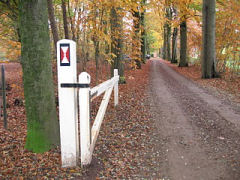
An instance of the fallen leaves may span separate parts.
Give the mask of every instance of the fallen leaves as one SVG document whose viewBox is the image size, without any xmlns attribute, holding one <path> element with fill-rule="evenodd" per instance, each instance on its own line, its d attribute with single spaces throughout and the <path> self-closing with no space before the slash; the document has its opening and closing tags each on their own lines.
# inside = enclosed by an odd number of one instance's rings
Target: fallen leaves
<svg viewBox="0 0 240 180">
<path fill-rule="evenodd" d="M 126 71 L 127 84 L 119 85 L 119 98 L 120 102 L 118 107 L 114 108 L 113 98 L 112 96 L 100 132 L 94 152 L 92 164 L 88 167 L 81 168 L 80 166 L 72 168 L 61 168 L 61 160 L 60 147 L 42 154 L 35 154 L 24 149 L 27 130 L 27 124 L 25 114 L 24 106 L 15 106 L 14 102 L 16 98 L 23 99 L 23 88 L 21 76 L 21 67 L 18 63 L 13 64 L 11 63 L 6 66 L 7 80 L 9 84 L 14 86 L 8 94 L 7 98 L 10 108 L 7 109 L 8 113 L 8 120 L 9 126 L 8 130 L 4 130 L 2 120 L 0 123 L 0 179 L 27 179 L 31 178 L 42 179 L 68 179 L 75 178 L 92 179 L 109 178 L 107 179 L 138 177 L 140 169 L 147 169 L 143 167 L 144 161 L 142 157 L 146 151 L 146 148 L 151 149 L 150 140 L 148 136 L 151 128 L 151 118 L 148 112 L 148 109 L 143 106 L 145 102 L 146 90 L 148 83 L 148 65 L 144 65 L 142 70 Z M 102 97 L 94 99 L 91 108 L 92 120 L 97 112 Z M 103 81 L 109 78 L 107 73 L 107 69 L 100 71 L 99 82 Z M 88 72 L 92 75 L 92 84 L 95 84 L 94 76 L 95 72 L 94 66 L 89 64 Z M 55 77 L 56 80 L 56 73 L 54 73 Z"/>
</svg>

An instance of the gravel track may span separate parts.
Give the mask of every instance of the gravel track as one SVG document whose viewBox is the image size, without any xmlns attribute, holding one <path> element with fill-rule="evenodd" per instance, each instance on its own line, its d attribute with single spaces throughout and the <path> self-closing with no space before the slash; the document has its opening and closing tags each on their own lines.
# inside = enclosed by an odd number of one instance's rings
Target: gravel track
<svg viewBox="0 0 240 180">
<path fill-rule="evenodd" d="M 155 134 L 152 138 L 156 140 L 156 144 L 154 148 L 157 154 L 159 162 L 156 168 L 156 176 L 152 176 L 153 172 L 149 174 L 146 178 L 155 178 L 179 180 L 183 179 L 196 180 L 201 179 L 205 180 L 216 179 L 240 179 L 240 105 L 231 103 L 224 97 L 220 98 L 216 96 L 214 92 L 203 88 L 192 81 L 184 77 L 170 68 L 164 61 L 155 59 L 150 61 L 150 85 L 149 89 L 150 103 L 150 111 L 152 112 L 155 125 Z"/>
</svg>

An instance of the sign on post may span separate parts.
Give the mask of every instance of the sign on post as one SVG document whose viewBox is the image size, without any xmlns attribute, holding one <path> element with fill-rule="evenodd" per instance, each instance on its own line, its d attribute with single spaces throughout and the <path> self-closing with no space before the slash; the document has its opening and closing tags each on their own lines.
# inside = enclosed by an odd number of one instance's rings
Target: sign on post
<svg viewBox="0 0 240 180">
<path fill-rule="evenodd" d="M 65 167 L 77 166 L 77 160 L 79 156 L 79 151 L 78 128 L 78 123 L 77 100 L 77 88 L 65 88 L 61 86 L 62 84 L 73 83 L 77 83 L 77 73 L 76 50 L 76 44 L 74 41 L 64 39 L 57 42 L 57 55 L 58 77 L 58 86 L 59 108 L 59 118 L 60 128 L 61 148 L 61 152 L 62 166 Z"/>
</svg>

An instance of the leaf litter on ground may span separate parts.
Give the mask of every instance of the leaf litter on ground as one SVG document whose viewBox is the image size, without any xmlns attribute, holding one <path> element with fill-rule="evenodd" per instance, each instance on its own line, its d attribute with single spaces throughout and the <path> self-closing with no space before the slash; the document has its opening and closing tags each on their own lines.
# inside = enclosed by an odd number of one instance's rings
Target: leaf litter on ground
<svg viewBox="0 0 240 180">
<path fill-rule="evenodd" d="M 82 168 L 79 166 L 71 168 L 61 168 L 61 161 L 60 148 L 58 147 L 48 152 L 41 154 L 32 153 L 24 149 L 27 130 L 27 124 L 24 106 L 17 106 L 13 104 L 16 98 L 24 100 L 23 91 L 21 66 L 17 63 L 11 63 L 6 66 L 7 82 L 12 88 L 7 94 L 7 99 L 9 106 L 7 110 L 8 116 L 8 130 L 4 130 L 2 119 L 0 123 L 0 179 L 47 179 L 51 178 L 60 179 L 72 179 L 76 178 L 87 179 L 121 179 L 151 177 L 159 177 L 158 165 L 160 162 L 158 151 L 154 149 L 157 139 L 154 139 L 155 127 L 152 121 L 152 115 L 149 111 L 148 93 L 149 73 L 149 62 L 139 70 L 131 70 L 127 67 L 126 74 L 127 84 L 123 84 L 119 86 L 119 105 L 115 109 L 113 105 L 113 97 L 111 97 L 95 148 L 93 156 L 93 160 L 90 166 Z M 180 73 L 194 80 L 207 86 L 211 85 L 217 88 L 221 87 L 232 86 L 239 94 L 239 84 L 225 85 L 228 81 L 224 79 L 205 80 L 201 80 L 200 75 L 200 70 L 198 67 L 182 68 L 177 68 L 175 65 L 167 64 Z M 93 101 L 91 110 L 92 122 L 97 112 L 98 107 L 101 101 L 100 97 Z M 106 72 L 109 67 L 103 67 L 98 80 L 102 82 L 110 77 Z M 96 81 L 94 77 L 95 70 L 92 63 L 87 70 L 92 76 L 92 84 L 95 85 Z M 56 83 L 56 68 L 54 68 L 55 85 Z"/>
</svg>

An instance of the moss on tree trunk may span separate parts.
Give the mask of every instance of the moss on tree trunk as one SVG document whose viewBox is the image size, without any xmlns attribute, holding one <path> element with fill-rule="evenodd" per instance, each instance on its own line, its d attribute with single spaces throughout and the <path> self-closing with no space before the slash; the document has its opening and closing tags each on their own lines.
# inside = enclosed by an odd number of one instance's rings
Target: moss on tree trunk
<svg viewBox="0 0 240 180">
<path fill-rule="evenodd" d="M 23 70 L 24 96 L 25 96 L 27 121 L 27 138 L 25 148 L 31 151 L 39 153 L 47 151 L 51 148 L 59 143 L 59 125 L 57 119 L 54 91 L 51 60 L 50 53 L 50 45 L 48 24 L 47 1 L 41 0 L 20 0 L 20 26 L 22 49 L 21 63 Z"/>
</svg>

